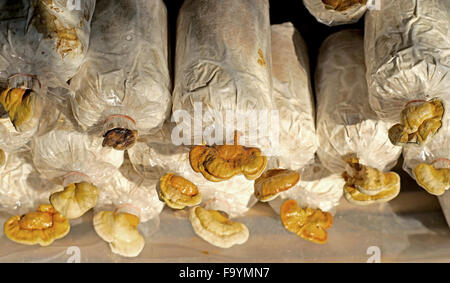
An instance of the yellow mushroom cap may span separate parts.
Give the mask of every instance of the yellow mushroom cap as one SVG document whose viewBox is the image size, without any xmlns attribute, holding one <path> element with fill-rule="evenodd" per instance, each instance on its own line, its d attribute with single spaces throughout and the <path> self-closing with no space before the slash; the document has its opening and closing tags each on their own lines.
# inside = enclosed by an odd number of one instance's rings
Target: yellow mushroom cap
<svg viewBox="0 0 450 283">
<path fill-rule="evenodd" d="M 416 166 L 413 171 L 416 178 L 418 184 L 431 194 L 436 195 L 440 195 L 444 194 L 446 190 L 450 189 L 450 168 L 440 168 L 438 169 L 433 166 L 435 165 L 423 164 L 423 163 Z"/>
<path fill-rule="evenodd" d="M 6 157 L 5 153 L 1 148 L 0 150 L 0 166 L 3 166 L 4 165 L 6 161 Z"/>
<path fill-rule="evenodd" d="M 4 225 L 4 233 L 9 239 L 15 242 L 27 245 L 32 245 L 39 244 L 42 246 L 48 246 L 55 240 L 62 238 L 68 234 L 70 230 L 70 225 L 69 220 L 58 213 L 54 209 L 50 204 L 45 205 L 40 205 L 36 212 L 32 212 L 21 216 L 13 216 L 6 221 Z"/>
<path fill-rule="evenodd" d="M 280 193 L 289 189 L 296 185 L 300 179 L 300 174 L 295 171 L 284 169 L 271 169 L 264 173 L 259 178 L 255 180 L 254 186 L 255 190 L 255 197 L 259 200 L 263 202 L 271 201 L 277 197 Z"/>
<path fill-rule="evenodd" d="M 333 218 L 330 213 L 321 211 L 320 209 L 316 209 L 306 208 L 307 209 L 300 208 L 295 200 L 286 200 L 280 208 L 280 216 L 282 223 L 286 230 L 292 232 L 305 239 L 315 243 L 324 244 L 327 242 L 328 237 L 327 230 L 333 225 Z"/>
<path fill-rule="evenodd" d="M 244 243 L 248 240 L 249 234 L 248 228 L 243 223 L 232 221 L 221 212 L 214 210 L 207 210 L 201 207 L 197 206 L 192 208 L 191 207 L 189 219 L 196 234 L 206 241 L 215 246 L 223 248 L 229 248 L 235 245 Z"/>
<path fill-rule="evenodd" d="M 199 204 L 202 200 L 202 195 L 198 190 L 197 186 L 188 180 L 180 176 L 178 176 L 172 173 L 168 173 L 160 178 L 160 196 L 166 203 L 170 207 L 176 209 L 183 209 L 187 206 L 194 206 Z"/>
<path fill-rule="evenodd" d="M 95 231 L 104 241 L 108 242 L 113 253 L 115 253 L 125 257 L 135 257 L 140 254 L 145 244 L 145 240 L 136 228 L 139 223 L 139 218 L 133 214 L 125 213 L 119 213 L 111 211 L 101 211 L 94 216 L 93 223 Z"/>
<path fill-rule="evenodd" d="M 66 217 L 70 219 L 74 219 L 80 217 L 85 213 L 96 205 L 98 196 L 98 189 L 94 186 L 85 182 L 74 184 L 68 185 L 63 191 L 54 193 L 50 197 L 50 201 L 54 208 L 60 213 Z"/>
<path fill-rule="evenodd" d="M 8 112 L 10 119 L 12 123 L 16 129 L 20 128 L 22 125 L 31 119 L 33 112 L 33 106 L 35 96 L 33 92 L 29 89 L 17 88 L 8 88 L 1 93 L 0 98 L 0 102 L 5 110 Z"/>
</svg>

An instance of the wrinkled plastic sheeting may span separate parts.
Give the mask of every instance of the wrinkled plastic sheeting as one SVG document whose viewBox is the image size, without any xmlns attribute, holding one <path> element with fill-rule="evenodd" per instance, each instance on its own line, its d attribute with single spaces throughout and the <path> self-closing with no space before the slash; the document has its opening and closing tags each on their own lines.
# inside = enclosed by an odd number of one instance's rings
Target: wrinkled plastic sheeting
<svg viewBox="0 0 450 283">
<path fill-rule="evenodd" d="M 215 143 L 204 137 L 203 133 L 218 132 L 223 135 L 220 143 L 232 141 L 235 129 L 241 132 L 243 138 L 239 141 L 242 145 L 259 147 L 263 150 L 270 150 L 272 138 L 270 123 L 273 117 L 270 113 L 274 108 L 271 73 L 271 36 L 269 16 L 269 4 L 267 0 L 251 0 L 247 1 L 235 0 L 219 1 L 197 0 L 186 0 L 178 14 L 175 68 L 175 80 L 173 96 L 173 112 L 177 123 L 184 129 L 192 129 L 187 138 L 191 143 L 201 144 L 203 140 L 208 144 Z M 204 119 L 199 132 L 190 124 L 194 118 L 195 109 Z M 254 117 L 254 112 L 258 114 L 258 126 L 254 129 L 250 123 L 257 121 Z M 191 119 L 186 119 L 182 114 L 187 112 Z M 202 111 L 195 108 L 196 104 L 200 105 Z M 268 119 L 267 123 L 263 123 L 264 118 Z M 269 111 L 267 113 L 257 111 Z"/>
<path fill-rule="evenodd" d="M 367 13 L 365 21 L 365 51 L 370 105 L 381 119 L 399 123 L 401 112 L 409 102 L 416 100 L 429 100 L 435 98 L 444 98 L 449 96 L 450 80 L 450 2 L 438 0 L 380 0 L 381 10 L 372 10 Z M 447 109 L 449 105 L 443 105 Z"/>
<path fill-rule="evenodd" d="M 130 160 L 137 172 L 147 179 L 155 179 L 159 180 L 163 175 L 170 172 L 182 176 L 197 185 L 199 190 L 202 195 L 202 206 L 208 209 L 212 209 L 224 211 L 232 218 L 243 215 L 257 202 L 254 196 L 254 181 L 247 180 L 243 175 L 238 175 L 228 180 L 220 182 L 212 182 L 205 179 L 201 173 L 197 173 L 192 169 L 189 159 L 189 148 L 184 146 L 177 146 L 172 143 L 171 136 L 172 130 L 176 125 L 167 122 L 163 127 L 161 131 L 154 135 L 141 138 L 134 147 L 128 150 Z"/>
<path fill-rule="evenodd" d="M 364 15 L 367 10 L 367 4 L 357 4 L 344 11 L 338 11 L 326 7 L 322 0 L 303 0 L 304 5 L 308 10 L 317 20 L 319 22 L 329 26 L 335 26 L 339 25 L 355 23 Z"/>
<path fill-rule="evenodd" d="M 300 34 L 291 23 L 284 23 L 284 24 L 272 26 L 272 66 L 274 97 L 275 104 L 280 116 L 279 139 L 278 151 L 274 157 L 277 161 L 277 167 L 292 169 L 297 170 L 303 167 L 313 159 L 318 146 L 318 143 L 315 131 L 315 109 L 310 81 L 309 64 L 309 60 L 306 45 Z"/>
<path fill-rule="evenodd" d="M 124 152 L 102 147 L 102 138 L 77 131 L 72 123 L 66 118 L 62 116 L 53 130 L 43 135 L 35 137 L 31 143 L 31 151 L 34 163 L 40 174 L 46 178 L 64 186 L 72 183 L 84 181 L 94 184 L 102 184 L 122 165 L 124 157 Z"/>
<path fill-rule="evenodd" d="M 386 171 L 395 166 L 401 153 L 401 147 L 392 145 L 388 137 L 389 123 L 378 120 L 376 114 L 372 111 L 368 102 L 368 94 L 365 76 L 363 41 L 362 31 L 354 30 L 345 30 L 331 35 L 324 42 L 320 50 L 316 75 L 317 121 L 317 130 L 320 146 L 317 152 L 322 164 L 333 173 L 341 173 L 346 169 L 345 157 L 358 157 L 361 164 Z"/>
<path fill-rule="evenodd" d="M 0 46 L 0 79 L 4 80 L 11 75 L 19 73 L 35 74 L 44 86 L 61 86 L 74 75 L 76 71 L 83 61 L 89 46 L 90 23 L 95 7 L 95 0 L 78 1 L 82 4 L 78 7 L 71 7 L 68 0 L 24 0 L 20 1 L 0 0 Z"/>
<path fill-rule="evenodd" d="M 137 0 L 116 1 L 98 0 L 92 23 L 92 31 L 90 48 L 85 62 L 71 81 L 71 87 L 73 91 L 71 102 L 74 115 L 79 124 L 85 129 L 92 131 L 102 131 L 105 122 L 111 115 L 125 115 L 134 120 L 136 129 L 146 134 L 161 127 L 170 112 L 171 104 L 171 98 L 170 89 L 171 85 L 168 67 L 168 46 L 167 13 L 164 3 L 160 0 L 151 0 L 147 1 Z M 127 119 L 123 120 L 118 127 L 128 128 Z"/>
</svg>

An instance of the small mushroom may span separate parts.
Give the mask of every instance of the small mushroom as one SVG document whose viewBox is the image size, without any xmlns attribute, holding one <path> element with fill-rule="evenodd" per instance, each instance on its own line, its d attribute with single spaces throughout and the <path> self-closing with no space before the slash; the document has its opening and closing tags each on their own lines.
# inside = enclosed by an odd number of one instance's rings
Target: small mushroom
<svg viewBox="0 0 450 283">
<path fill-rule="evenodd" d="M 135 257 L 139 255 L 143 249 L 145 243 L 144 239 L 137 229 L 137 225 L 139 224 L 139 218 L 132 214 L 121 212 L 105 211 L 101 211 L 94 216 L 93 223 L 95 231 L 104 241 L 108 242 L 112 252 L 125 257 Z"/>
<path fill-rule="evenodd" d="M 227 180 L 238 174 L 243 174 L 248 180 L 253 180 L 259 177 L 264 170 L 267 164 L 267 159 L 258 148 L 245 147 L 238 145 L 238 136 L 235 132 L 234 145 L 206 146 L 195 146 L 190 152 L 189 158 L 192 169 L 196 172 L 200 172 L 208 181 L 217 182 Z"/>
<path fill-rule="evenodd" d="M 68 185 L 63 191 L 54 193 L 50 197 L 50 201 L 54 208 L 60 213 L 69 219 L 74 219 L 80 217 L 85 213 L 96 205 L 97 201 L 98 193 L 98 189 L 94 186 L 85 182 L 74 184 Z"/>
<path fill-rule="evenodd" d="M 105 133 L 104 138 L 102 145 L 104 147 L 111 147 L 117 150 L 121 150 L 123 151 L 129 149 L 134 146 L 137 140 L 138 136 L 138 130 L 133 130 L 121 128 L 114 128 Z"/>
<path fill-rule="evenodd" d="M 345 11 L 356 5 L 365 5 L 367 2 L 367 0 L 323 0 L 321 1 L 325 4 L 325 8 L 335 10 L 340 12 Z"/>
<path fill-rule="evenodd" d="M 344 188 L 344 196 L 350 203 L 358 205 L 369 205 L 375 203 L 388 202 L 397 197 L 400 192 L 400 179 L 399 175 L 393 172 L 389 172 L 384 174 L 384 190 L 374 195 L 365 194 L 360 191 L 353 186 L 346 184 Z"/>
<path fill-rule="evenodd" d="M 272 200 L 276 198 L 280 193 L 289 189 L 296 185 L 300 179 L 300 174 L 295 171 L 284 169 L 271 169 L 266 172 L 257 179 L 255 181 L 254 185 L 255 193 L 255 197 L 259 200 L 263 202 L 267 202 Z"/>
<path fill-rule="evenodd" d="M 409 142 L 416 142 L 420 144 L 424 143 L 430 136 L 435 134 L 442 126 L 442 120 L 444 109 L 442 102 L 436 99 L 426 102 L 419 105 L 413 105 L 404 109 L 401 114 L 401 119 L 402 123 L 394 125 L 389 131 L 389 138 L 393 145 L 397 145 Z"/>
<path fill-rule="evenodd" d="M 295 200 L 286 200 L 280 208 L 280 218 L 285 229 L 296 234 L 304 239 L 314 242 L 314 243 L 325 244 L 328 238 L 327 230 L 333 225 L 333 218 L 330 213 L 321 211 L 320 209 L 300 208 Z"/>
<path fill-rule="evenodd" d="M 174 175 L 173 173 L 169 173 L 160 178 L 160 191 L 159 195 L 165 202 L 168 206 L 174 209 L 183 209 L 187 206 L 194 206 L 199 204 L 202 200 L 202 195 L 198 190 L 197 186 L 188 180 L 180 176 Z"/>
<path fill-rule="evenodd" d="M 423 164 L 419 164 L 413 171 L 417 181 L 419 185 L 425 189 L 428 193 L 438 196 L 444 194 L 446 190 L 450 188 L 450 168 L 440 168 L 438 169 L 433 166 L 435 165 Z"/>
<path fill-rule="evenodd" d="M 31 89 L 15 88 L 8 88 L 1 93 L 0 98 L 0 102 L 5 110 L 8 112 L 10 119 L 12 123 L 16 129 L 20 128 L 21 126 L 32 118 L 33 111 L 32 110 L 35 97 L 35 93 Z"/>
<path fill-rule="evenodd" d="M 4 225 L 4 233 L 9 239 L 15 242 L 27 245 L 33 245 L 38 244 L 42 246 L 47 246 L 53 243 L 53 241 L 62 238 L 68 234 L 70 230 L 70 225 L 69 220 L 54 210 L 54 208 L 49 204 L 44 205 L 40 205 L 36 212 L 32 212 L 21 216 L 13 216 L 6 221 Z"/>
<path fill-rule="evenodd" d="M 248 228 L 242 223 L 232 221 L 222 212 L 215 210 L 208 210 L 198 206 L 191 208 L 189 218 L 195 233 L 204 240 L 215 246 L 223 248 L 229 248 L 237 244 L 243 244 L 248 240 L 249 234 Z"/>
</svg>

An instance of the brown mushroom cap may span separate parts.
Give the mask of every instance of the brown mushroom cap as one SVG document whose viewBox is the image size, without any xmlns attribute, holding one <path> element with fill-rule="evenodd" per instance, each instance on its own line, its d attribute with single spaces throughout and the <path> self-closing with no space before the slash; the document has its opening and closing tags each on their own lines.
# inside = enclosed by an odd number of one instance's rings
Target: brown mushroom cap
<svg viewBox="0 0 450 283">
<path fill-rule="evenodd" d="M 266 202 L 275 199 L 280 193 L 289 189 L 296 185 L 300 179 L 300 174 L 295 171 L 284 169 L 271 169 L 262 174 L 259 178 L 255 180 L 254 186 L 255 190 L 255 197 L 262 202 Z"/>
<path fill-rule="evenodd" d="M 341 11 L 345 11 L 354 6 L 359 4 L 361 5 L 365 5 L 367 2 L 367 0 L 322 0 L 322 1 L 326 6 L 327 8 L 335 10 L 341 12 Z"/>
<path fill-rule="evenodd" d="M 344 196 L 350 203 L 358 205 L 369 205 L 374 203 L 387 202 L 397 197 L 400 191 L 400 179 L 399 175 L 393 172 L 384 173 L 383 184 L 384 189 L 376 194 L 370 194 L 372 195 L 365 194 L 353 186 L 347 183 L 344 188 Z"/>
<path fill-rule="evenodd" d="M 431 194 L 436 195 L 440 195 L 444 194 L 446 190 L 450 189 L 450 169 L 446 168 L 440 168 L 438 169 L 433 166 L 435 165 L 423 164 L 423 163 L 416 166 L 413 171 L 416 178 L 418 184 Z"/>
<path fill-rule="evenodd" d="M 170 207 L 176 209 L 183 209 L 187 206 L 193 206 L 197 205 L 201 202 L 202 198 L 201 194 L 198 190 L 197 186 L 188 180 L 180 176 L 178 176 L 172 173 L 168 173 L 160 178 L 160 196 L 166 203 Z"/>
<path fill-rule="evenodd" d="M 13 216 L 6 221 L 4 225 L 4 233 L 9 239 L 15 242 L 27 245 L 32 245 L 39 244 L 42 246 L 48 246 L 55 240 L 62 238 L 68 234 L 70 230 L 70 225 L 69 220 L 58 213 L 54 209 L 51 205 L 47 204 L 48 205 L 40 205 L 36 212 L 32 212 L 21 216 Z"/>
<path fill-rule="evenodd" d="M 133 130 L 121 128 L 112 129 L 105 133 L 104 138 L 102 145 L 104 147 L 111 147 L 115 149 L 115 150 L 119 150 L 123 151 L 129 149 L 134 146 L 138 138 L 138 130 Z"/>
</svg>

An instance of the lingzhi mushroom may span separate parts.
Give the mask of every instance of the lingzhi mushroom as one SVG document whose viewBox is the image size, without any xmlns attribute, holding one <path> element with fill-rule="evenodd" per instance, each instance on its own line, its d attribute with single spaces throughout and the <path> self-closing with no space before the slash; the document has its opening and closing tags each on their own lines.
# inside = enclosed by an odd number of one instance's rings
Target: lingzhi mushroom
<svg viewBox="0 0 450 283">
<path fill-rule="evenodd" d="M 264 173 L 259 178 L 255 180 L 254 186 L 255 190 L 255 197 L 259 200 L 263 202 L 267 202 L 272 200 L 276 198 L 280 193 L 289 189 L 296 185 L 300 179 L 300 174 L 295 171 L 284 169 L 271 169 Z"/>
<path fill-rule="evenodd" d="M 172 173 L 166 173 L 160 180 L 159 188 L 160 190 L 159 194 L 163 201 L 170 207 L 174 209 L 183 209 L 187 206 L 194 206 L 199 204 L 202 200 L 202 196 L 197 187 L 197 186 L 188 180 L 180 176 L 178 176 Z"/>
<path fill-rule="evenodd" d="M 54 208 L 60 213 L 69 219 L 74 219 L 80 217 L 85 213 L 96 205 L 97 201 L 98 193 L 98 189 L 94 186 L 85 182 L 81 182 L 83 183 L 69 184 L 63 191 L 54 193 L 50 197 L 50 201 Z"/>
</svg>

